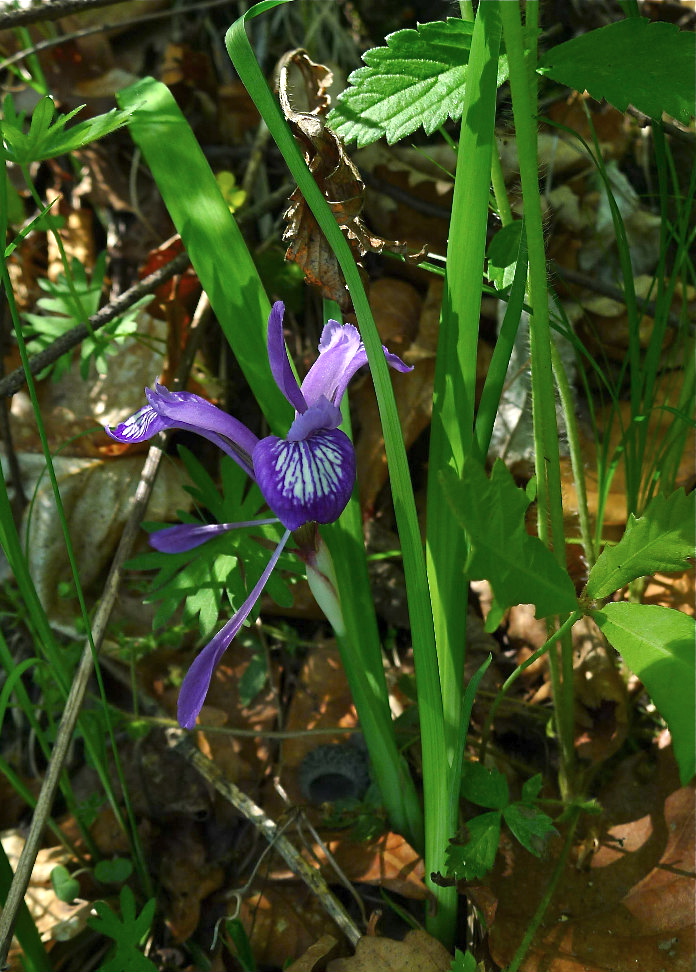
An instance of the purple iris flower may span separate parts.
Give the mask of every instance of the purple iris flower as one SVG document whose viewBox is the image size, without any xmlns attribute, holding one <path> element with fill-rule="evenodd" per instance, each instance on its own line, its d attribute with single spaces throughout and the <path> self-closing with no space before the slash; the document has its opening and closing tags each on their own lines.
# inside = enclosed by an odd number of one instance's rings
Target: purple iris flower
<svg viewBox="0 0 696 972">
<path fill-rule="evenodd" d="M 192 392 L 171 392 L 157 383 L 154 389 L 144 389 L 149 404 L 106 433 L 125 444 L 145 441 L 165 429 L 192 430 L 213 442 L 229 455 L 256 481 L 267 504 L 285 531 L 263 574 L 237 612 L 197 656 L 182 683 L 178 704 L 178 720 L 184 728 L 192 728 L 203 705 L 215 667 L 254 607 L 292 532 L 307 524 L 337 521 L 350 498 L 355 478 L 355 453 L 351 441 L 338 427 L 341 421 L 340 402 L 352 377 L 368 360 L 357 328 L 330 320 L 322 330 L 318 357 L 299 386 L 290 365 L 283 335 L 283 302 L 273 304 L 268 323 L 268 351 L 270 368 L 278 387 L 295 410 L 295 417 L 285 438 L 270 436 L 260 439 L 242 423 Z M 266 524 L 276 519 L 239 523 L 176 526 L 159 531 L 150 538 L 153 547 L 168 552 L 178 552 L 198 546 L 217 533 L 234 528 Z M 400 372 L 413 370 L 399 358 L 383 347 L 388 364 Z M 310 571 L 315 569 L 316 552 L 300 544 L 299 552 Z"/>
</svg>

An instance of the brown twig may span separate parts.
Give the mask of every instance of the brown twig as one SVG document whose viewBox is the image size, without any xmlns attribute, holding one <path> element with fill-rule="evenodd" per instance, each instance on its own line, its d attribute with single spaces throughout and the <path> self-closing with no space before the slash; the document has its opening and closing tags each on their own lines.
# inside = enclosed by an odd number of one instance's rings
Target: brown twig
<svg viewBox="0 0 696 972">
<path fill-rule="evenodd" d="M 182 730 L 172 730 L 169 738 L 174 744 L 174 751 L 178 752 L 227 800 L 246 818 L 283 858 L 295 875 L 305 882 L 310 889 L 317 897 L 326 911 L 354 946 L 362 936 L 359 930 L 340 902 L 329 888 L 322 874 L 309 864 L 282 832 L 281 828 L 239 788 L 225 777 L 219 767 L 196 748 L 191 737 Z"/>
<path fill-rule="evenodd" d="M 78 40 L 97 33 L 108 33 L 114 30 L 122 30 L 134 25 L 178 15 L 188 12 L 180 7 L 143 14 L 139 17 L 116 23 L 105 22 L 56 37 L 43 40 L 28 48 L 23 49 L 0 62 L 0 67 L 6 67 L 19 62 L 27 57 L 64 44 L 68 42 Z M 229 4 L 230 0 L 201 0 L 194 9 L 196 13 L 202 10 Z M 123 0 L 106 0 L 112 3 L 123 2 Z M 50 19 L 44 17 L 40 19 Z"/>
<path fill-rule="evenodd" d="M 0 14 L 0 30 L 6 30 L 39 22 L 57 20 L 69 15 L 79 14 L 85 11 L 113 5 L 124 2 L 124 0 L 50 0 L 50 2 L 41 2 L 27 8 L 15 9 Z"/>
<path fill-rule="evenodd" d="M 62 355 L 78 345 L 93 331 L 98 330 L 125 312 L 136 302 L 154 291 L 157 287 L 185 269 L 190 261 L 186 252 L 180 254 L 168 263 L 114 299 L 89 318 L 88 322 L 78 325 L 56 339 L 51 346 L 32 356 L 29 360 L 30 371 L 33 376 L 53 363 Z M 0 381 L 0 398 L 10 396 L 20 389 L 27 381 L 22 367 L 16 369 Z"/>
</svg>

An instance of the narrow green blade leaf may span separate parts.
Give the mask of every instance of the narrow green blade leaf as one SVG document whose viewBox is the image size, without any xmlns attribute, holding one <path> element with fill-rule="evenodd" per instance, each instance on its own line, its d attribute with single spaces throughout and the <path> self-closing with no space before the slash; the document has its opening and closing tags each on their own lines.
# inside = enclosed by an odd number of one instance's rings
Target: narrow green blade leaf
<svg viewBox="0 0 696 972">
<path fill-rule="evenodd" d="M 577 605 L 573 583 L 566 571 L 562 569 L 549 550 L 539 539 L 528 534 L 525 529 L 525 514 L 529 501 L 524 491 L 516 486 L 512 477 L 502 461 L 497 460 L 489 480 L 480 464 L 475 459 L 466 459 L 461 480 L 450 470 L 445 470 L 442 479 L 445 495 L 467 536 L 470 550 L 465 570 L 470 579 L 487 579 L 492 584 L 497 612 L 517 603 L 535 603 L 537 618 L 572 612 Z"/>
<path fill-rule="evenodd" d="M 650 503 L 640 518 L 630 516 L 624 536 L 615 546 L 605 548 L 590 572 L 585 593 L 589 598 L 605 598 L 635 579 L 661 571 L 681 571 L 689 568 L 689 558 L 694 558 L 696 538 L 696 494 L 679 489 L 667 497 L 658 494 Z"/>
<path fill-rule="evenodd" d="M 130 128 L 132 136 L 143 152 L 174 223 L 180 233 L 193 265 L 224 332 L 273 431 L 285 435 L 292 417 L 292 410 L 272 379 L 266 347 L 266 327 L 270 306 L 249 251 L 194 134 L 166 86 L 149 77 L 118 93 L 119 104 L 133 112 Z"/>
<path fill-rule="evenodd" d="M 672 609 L 659 606 L 617 602 L 608 604 L 600 611 L 594 611 L 592 615 L 607 639 L 622 656 L 628 667 L 639 677 L 669 727 L 682 782 L 686 783 L 696 774 L 696 710 L 694 706 L 694 692 L 696 684 L 695 640 L 696 626 L 694 618 Z"/>
<path fill-rule="evenodd" d="M 449 118 L 457 120 L 461 115 L 473 24 L 456 18 L 419 25 L 418 30 L 406 29 L 397 31 L 386 38 L 388 46 L 369 50 L 362 56 L 366 66 L 352 73 L 348 79 L 352 86 L 343 93 L 328 118 L 329 125 L 347 141 L 357 140 L 359 147 L 369 144 L 384 135 L 391 144 L 423 127 L 429 135 Z M 499 70 L 498 85 L 504 80 L 505 72 Z"/>
<path fill-rule="evenodd" d="M 696 58 L 696 37 L 693 32 L 681 31 L 673 24 L 633 17 L 590 31 L 549 50 L 541 58 L 538 72 L 581 92 L 586 90 L 597 100 L 605 99 L 622 111 L 630 104 L 653 118 L 660 119 L 663 111 L 686 124 L 693 115 L 696 96 L 696 75 L 693 68 Z"/>
</svg>

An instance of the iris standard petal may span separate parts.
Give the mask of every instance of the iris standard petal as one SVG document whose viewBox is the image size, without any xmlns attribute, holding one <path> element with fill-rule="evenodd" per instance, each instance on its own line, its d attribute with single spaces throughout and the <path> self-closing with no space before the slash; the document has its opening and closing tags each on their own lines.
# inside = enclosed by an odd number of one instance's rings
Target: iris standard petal
<svg viewBox="0 0 696 972">
<path fill-rule="evenodd" d="M 350 497 L 355 479 L 355 451 L 348 437 L 338 429 L 321 429 L 303 440 L 289 441 L 270 436 L 260 441 L 253 454 L 254 470 L 258 484 L 268 505 L 288 529 L 295 530 L 307 522 L 330 523 L 340 516 Z"/>
<path fill-rule="evenodd" d="M 159 530 L 149 535 L 149 543 L 156 550 L 167 553 L 178 553 L 190 550 L 201 545 L 219 534 L 233 529 L 265 525 L 279 522 L 276 518 L 218 524 L 181 524 Z"/>
<path fill-rule="evenodd" d="M 296 441 L 308 438 L 313 433 L 321 429 L 331 429 L 336 428 L 341 424 L 342 416 L 340 409 L 329 402 L 323 395 L 319 400 L 302 414 L 298 415 L 293 422 L 286 437 L 287 441 Z"/>
<path fill-rule="evenodd" d="M 213 673 L 225 651 L 240 630 L 261 594 L 275 566 L 290 535 L 290 530 L 286 530 L 263 573 L 247 598 L 233 617 L 198 655 L 187 672 L 180 689 L 177 708 L 178 721 L 182 727 L 189 729 L 193 728 L 208 691 Z"/>
<path fill-rule="evenodd" d="M 289 362 L 283 331 L 284 304 L 278 301 L 273 304 L 269 317 L 267 343 L 269 362 L 273 376 L 279 388 L 289 402 L 299 414 L 305 412 L 308 407 Z"/>
<path fill-rule="evenodd" d="M 323 329 L 319 346 L 320 355 L 308 372 L 300 388 L 310 408 L 323 395 L 336 406 L 340 405 L 348 384 L 358 370 L 369 362 L 358 329 L 351 324 L 341 325 L 331 319 Z M 400 372 L 407 372 L 413 370 L 412 366 L 407 365 L 396 355 L 388 351 L 386 347 L 382 346 L 388 364 Z"/>
<path fill-rule="evenodd" d="M 342 325 L 331 319 L 323 328 L 319 346 L 319 356 L 310 368 L 301 386 L 302 393 L 309 406 L 315 404 L 322 395 L 336 405 L 340 404 L 340 397 L 336 397 L 336 390 L 341 384 L 344 390 L 352 376 L 367 361 L 359 331 L 352 324 Z"/>
</svg>

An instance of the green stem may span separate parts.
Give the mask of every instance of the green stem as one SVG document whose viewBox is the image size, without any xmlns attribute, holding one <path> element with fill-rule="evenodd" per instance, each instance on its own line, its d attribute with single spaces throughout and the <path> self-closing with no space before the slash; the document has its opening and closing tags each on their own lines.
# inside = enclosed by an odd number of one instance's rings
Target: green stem
<svg viewBox="0 0 696 972">
<path fill-rule="evenodd" d="M 551 346 L 553 369 L 562 408 L 577 498 L 579 523 L 584 553 L 588 571 L 594 566 L 597 556 L 589 514 L 583 456 L 575 411 L 575 406 L 571 389 L 566 372 L 555 344 Z"/>
<path fill-rule="evenodd" d="M 552 550 L 559 564 L 565 568 L 565 550 L 560 468 L 560 452 L 556 417 L 543 226 L 538 177 L 536 106 L 536 76 L 531 74 L 526 58 L 519 4 L 502 1 L 499 5 L 507 50 L 521 181 L 525 210 L 525 221 L 529 258 L 529 297 L 533 313 L 530 319 L 531 371 L 536 472 L 538 495 L 538 534 Z M 560 777 L 562 792 L 571 793 L 574 758 L 572 715 L 573 711 L 573 679 L 560 679 L 554 656 L 550 656 L 554 693 L 556 720 L 562 759 Z M 526 41 L 532 45 L 530 59 L 536 64 L 536 33 L 532 38 L 530 29 Z M 563 659 L 563 670 L 566 674 L 572 666 L 572 659 Z M 564 657 L 569 651 L 565 643 L 562 649 Z M 528 10 L 538 6 L 533 3 L 527 5 Z"/>
<path fill-rule="evenodd" d="M 521 942 L 506 972 L 518 972 L 536 933 L 541 923 L 565 868 L 572 846 L 575 832 L 581 811 L 579 807 L 572 807 L 569 813 L 570 819 L 567 835 L 562 849 L 554 868 L 544 894 L 528 926 Z"/>
<path fill-rule="evenodd" d="M 493 722 L 498 708 L 506 694 L 523 672 L 551 649 L 555 644 L 569 633 L 573 626 L 583 615 L 583 611 L 579 610 L 572 613 L 548 640 L 518 667 L 513 672 L 506 680 L 496 695 L 486 718 L 483 729 L 479 755 L 480 762 L 484 762 Z"/>
</svg>

